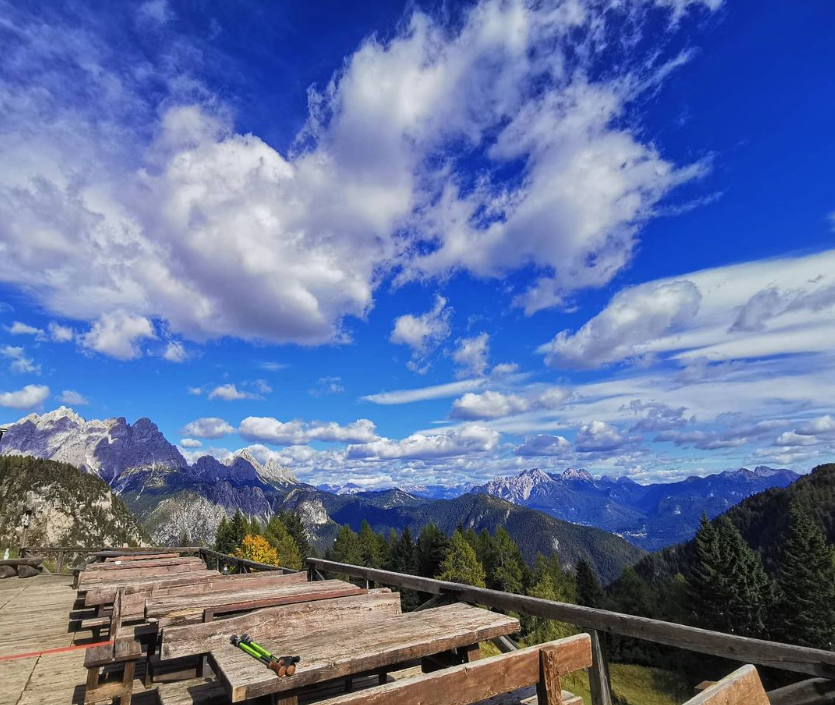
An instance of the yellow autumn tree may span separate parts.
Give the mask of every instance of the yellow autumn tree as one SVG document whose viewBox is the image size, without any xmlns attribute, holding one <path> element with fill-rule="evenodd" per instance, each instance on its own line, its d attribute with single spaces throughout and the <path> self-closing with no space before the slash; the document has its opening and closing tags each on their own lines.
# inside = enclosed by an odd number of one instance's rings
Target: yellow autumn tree
<svg viewBox="0 0 835 705">
<path fill-rule="evenodd" d="M 235 555 L 238 557 L 270 565 L 278 565 L 279 563 L 277 552 L 263 536 L 257 535 L 247 534 L 244 538 L 239 548 L 235 550 Z"/>
</svg>

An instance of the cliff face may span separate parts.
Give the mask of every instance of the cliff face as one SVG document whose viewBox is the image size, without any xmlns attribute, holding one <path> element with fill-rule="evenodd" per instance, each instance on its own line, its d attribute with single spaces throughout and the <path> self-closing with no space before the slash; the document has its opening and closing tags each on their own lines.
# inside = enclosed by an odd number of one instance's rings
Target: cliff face
<svg viewBox="0 0 835 705">
<path fill-rule="evenodd" d="M 24 513 L 27 507 L 33 510 L 27 538 L 27 545 L 137 545 L 147 541 L 149 537 L 125 505 L 104 481 L 67 464 L 29 457 L 0 457 L 0 546 L 19 546 Z"/>
</svg>

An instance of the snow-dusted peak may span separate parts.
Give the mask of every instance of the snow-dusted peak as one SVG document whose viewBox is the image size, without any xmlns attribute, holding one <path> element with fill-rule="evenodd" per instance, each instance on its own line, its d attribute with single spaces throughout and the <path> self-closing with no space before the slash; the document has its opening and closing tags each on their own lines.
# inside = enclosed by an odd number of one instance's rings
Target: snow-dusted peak
<svg viewBox="0 0 835 705">
<path fill-rule="evenodd" d="M 593 478 L 585 469 L 579 469 L 569 468 L 564 471 L 560 477 L 564 480 L 571 480 L 589 482 L 594 482 Z"/>
<path fill-rule="evenodd" d="M 298 484 L 298 480 L 291 472 L 271 456 L 263 465 L 249 449 L 242 449 L 226 462 L 230 469 L 230 480 L 244 482 L 260 481 L 270 485 L 283 484 Z"/>
</svg>

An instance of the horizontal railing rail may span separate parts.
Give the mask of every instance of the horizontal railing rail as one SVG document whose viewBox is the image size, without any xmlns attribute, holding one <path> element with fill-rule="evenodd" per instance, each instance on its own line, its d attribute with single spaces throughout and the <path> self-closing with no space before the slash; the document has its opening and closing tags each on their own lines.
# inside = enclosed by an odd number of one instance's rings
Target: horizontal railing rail
<svg viewBox="0 0 835 705">
<path fill-rule="evenodd" d="M 690 626 L 570 604 L 461 584 L 309 557 L 306 564 L 316 578 L 315 571 L 337 573 L 384 585 L 400 587 L 434 595 L 443 595 L 451 599 L 568 623 L 581 628 L 610 633 L 738 661 L 831 679 L 835 679 L 835 652 L 721 633 Z"/>
<path fill-rule="evenodd" d="M 252 570 L 279 571 L 285 574 L 299 572 L 295 570 L 281 565 L 272 565 L 258 562 L 219 552 L 205 548 L 199 548 L 199 554 L 208 565 L 212 558 L 219 565 L 222 563 L 233 567 L 233 572 L 249 572 Z"/>
</svg>

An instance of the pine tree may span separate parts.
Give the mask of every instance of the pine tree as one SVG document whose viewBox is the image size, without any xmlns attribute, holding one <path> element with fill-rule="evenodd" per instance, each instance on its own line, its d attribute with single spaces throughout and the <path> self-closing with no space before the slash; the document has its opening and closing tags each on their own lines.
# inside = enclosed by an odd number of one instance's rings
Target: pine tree
<svg viewBox="0 0 835 705">
<path fill-rule="evenodd" d="M 468 584 L 478 587 L 485 587 L 486 574 L 483 567 L 476 557 L 476 553 L 460 531 L 456 530 L 451 539 L 449 550 L 441 566 L 441 570 L 438 579 L 448 581 Z"/>
<path fill-rule="evenodd" d="M 306 529 L 298 512 L 282 510 L 279 514 L 279 518 L 285 526 L 295 541 L 300 554 L 303 559 L 311 556 L 311 548 Z"/>
<path fill-rule="evenodd" d="M 653 596 L 648 585 L 632 567 L 626 567 L 617 581 L 615 595 L 615 607 L 616 611 L 634 615 L 649 617 L 653 616 Z"/>
<path fill-rule="evenodd" d="M 256 516 L 252 516 L 249 522 L 248 534 L 257 536 L 258 535 L 264 535 L 264 528 Z"/>
<path fill-rule="evenodd" d="M 835 644 L 835 549 L 826 543 L 825 535 L 796 500 L 790 507 L 788 528 L 779 547 L 779 562 L 778 583 L 780 590 L 780 599 L 776 610 L 775 631 L 781 640 L 794 644 L 823 649 L 832 649 Z"/>
<path fill-rule="evenodd" d="M 381 568 L 385 561 L 385 540 L 374 532 L 367 520 L 363 520 L 360 529 L 358 536 L 361 559 L 361 565 L 373 568 Z"/>
<path fill-rule="evenodd" d="M 191 546 L 191 539 L 188 531 L 184 529 L 180 536 L 179 541 L 179 546 L 186 547 Z"/>
<path fill-rule="evenodd" d="M 550 641 L 571 635 L 575 631 L 570 625 L 541 617 L 523 616 L 522 621 L 523 632 L 525 633 L 525 643 L 531 645 Z M 560 601 L 560 596 L 550 571 L 546 570 L 536 573 L 537 577 L 533 585 L 527 592 L 529 596 L 547 600 Z"/>
<path fill-rule="evenodd" d="M 245 516 L 241 512 L 239 508 L 235 513 L 231 521 L 231 529 L 230 533 L 234 542 L 235 547 L 240 546 L 249 529 L 249 523 Z"/>
<path fill-rule="evenodd" d="M 430 522 L 421 530 L 417 543 L 418 574 L 427 577 L 434 577 L 440 572 L 442 563 L 447 553 L 450 543 L 449 539 L 435 524 Z"/>
<path fill-rule="evenodd" d="M 358 535 L 352 530 L 348 524 L 344 524 L 341 528 L 336 538 L 332 549 L 330 558 L 335 561 L 355 565 L 362 565 L 363 556 Z"/>
<path fill-rule="evenodd" d="M 696 540 L 696 560 L 689 579 L 692 610 L 696 624 L 702 627 L 744 636 L 762 638 L 768 636 L 766 626 L 768 613 L 774 603 L 774 587 L 772 581 L 765 573 L 760 555 L 749 547 L 739 532 L 726 515 L 722 515 L 711 525 L 704 516 Z"/>
<path fill-rule="evenodd" d="M 409 528 L 407 525 L 399 537 L 394 532 L 394 540 L 391 544 L 391 548 L 389 556 L 389 565 L 391 570 L 402 573 L 413 574 L 417 571 L 417 557 L 416 546 Z"/>
<path fill-rule="evenodd" d="M 603 606 L 605 595 L 594 570 L 590 563 L 583 558 L 577 563 L 576 574 L 577 596 L 577 603 L 583 606 L 599 608 Z"/>
<path fill-rule="evenodd" d="M 295 541 L 289 532 L 281 519 L 277 516 L 273 516 L 268 523 L 265 529 L 264 537 L 277 552 L 279 565 L 298 570 L 302 569 L 302 559 Z"/>
<path fill-rule="evenodd" d="M 233 528 L 230 521 L 224 516 L 217 527 L 214 545 L 214 550 L 229 555 L 233 555 L 238 545 L 233 532 Z"/>
<path fill-rule="evenodd" d="M 499 526 L 496 530 L 492 545 L 492 550 L 487 569 L 489 586 L 494 589 L 518 594 L 522 592 L 525 580 L 526 567 L 519 548 L 504 527 Z"/>
</svg>

